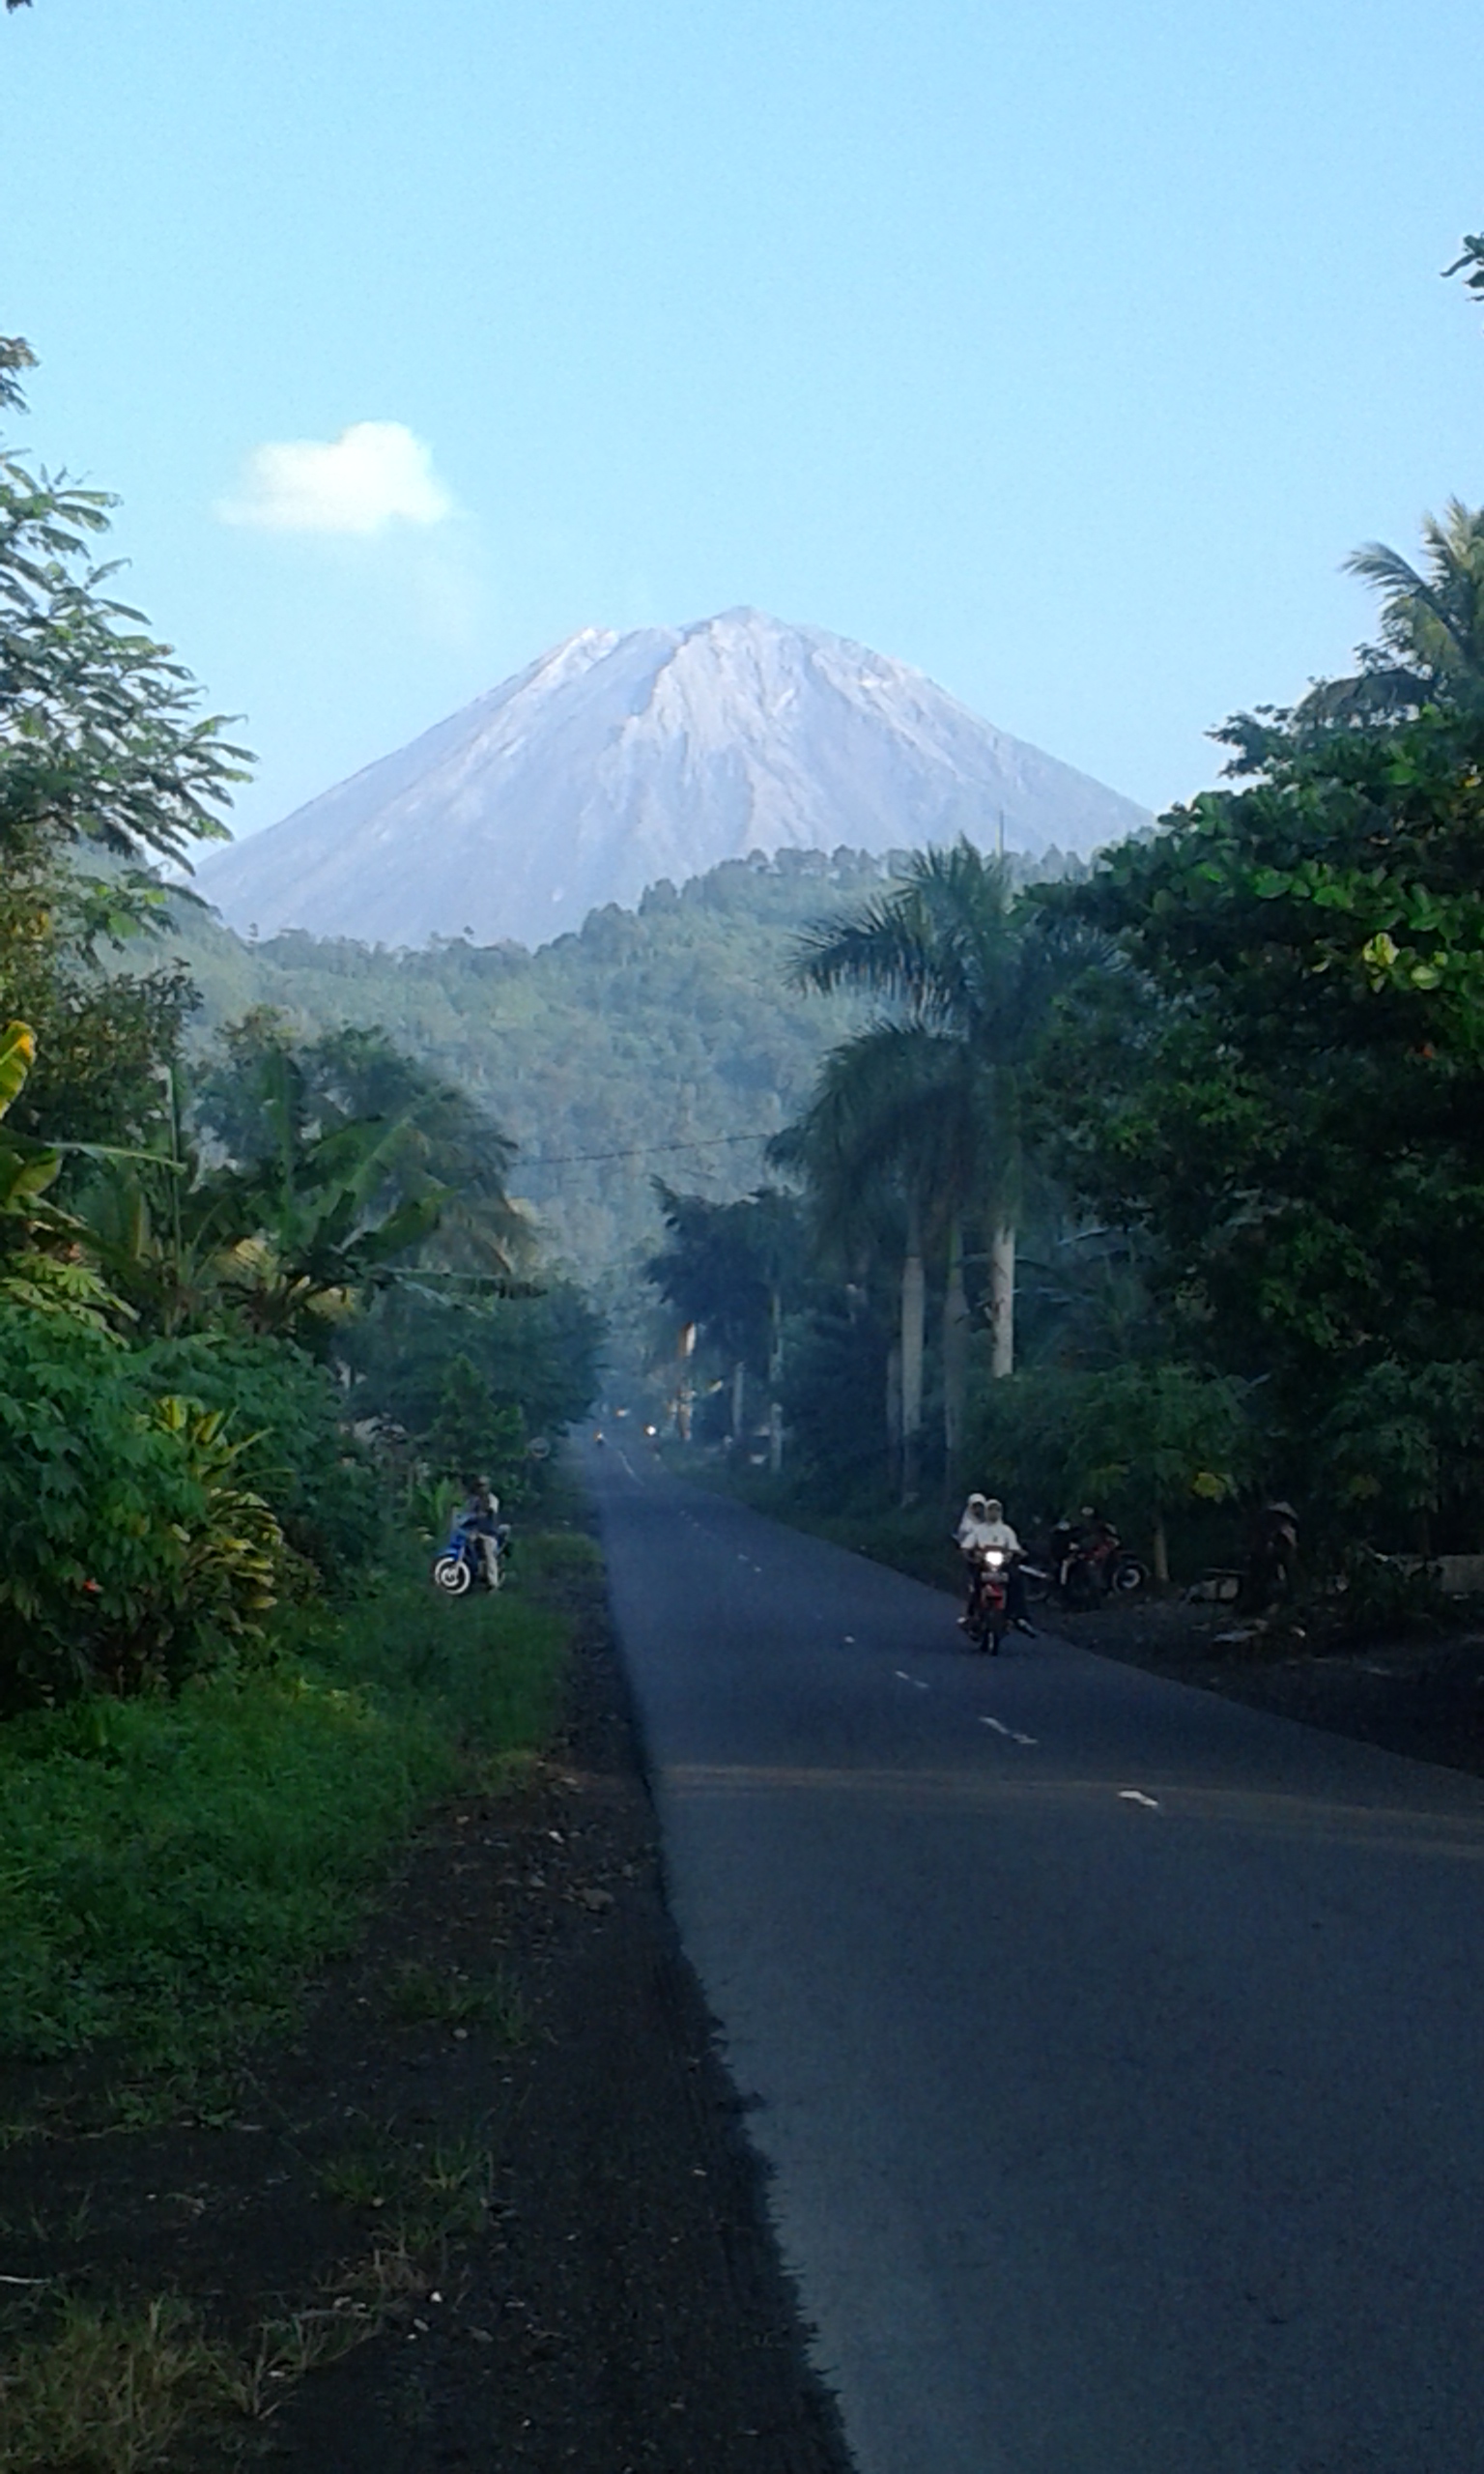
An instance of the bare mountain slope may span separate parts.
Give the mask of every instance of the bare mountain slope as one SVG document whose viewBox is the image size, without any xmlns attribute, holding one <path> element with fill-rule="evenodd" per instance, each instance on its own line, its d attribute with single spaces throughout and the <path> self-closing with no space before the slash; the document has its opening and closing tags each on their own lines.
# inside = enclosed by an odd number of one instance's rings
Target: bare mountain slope
<svg viewBox="0 0 1484 2474">
<path fill-rule="evenodd" d="M 607 902 L 632 905 L 645 886 L 665 877 L 679 882 L 728 859 L 787 847 L 886 850 L 968 835 L 991 848 L 1002 825 L 1007 848 L 1037 855 L 1051 846 L 1085 852 L 1149 823 L 1146 812 L 1084 775 L 982 721 L 919 674 L 846 640 L 740 609 L 682 629 L 581 632 L 501 686 L 264 832 L 203 863 L 199 887 L 234 927 L 271 935 L 287 927 L 404 946 L 468 931 L 477 942 L 543 943 Z"/>
</svg>

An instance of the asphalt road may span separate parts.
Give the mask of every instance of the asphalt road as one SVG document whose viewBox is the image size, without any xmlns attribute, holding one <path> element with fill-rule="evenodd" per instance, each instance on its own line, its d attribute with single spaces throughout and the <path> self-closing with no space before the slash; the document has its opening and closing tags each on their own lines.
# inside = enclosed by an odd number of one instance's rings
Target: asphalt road
<svg viewBox="0 0 1484 2474">
<path fill-rule="evenodd" d="M 585 1454 L 602 1512 L 615 1611 L 661 1813 L 673 1907 L 772 2172 L 776 2224 L 862 2474 L 1479 2474 L 1484 2464 L 1484 1785 L 1181 1688 L 1047 1637 L 985 1662 L 964 1651 L 949 1598 L 671 1478 L 645 1450 L 613 1443 Z"/>
</svg>

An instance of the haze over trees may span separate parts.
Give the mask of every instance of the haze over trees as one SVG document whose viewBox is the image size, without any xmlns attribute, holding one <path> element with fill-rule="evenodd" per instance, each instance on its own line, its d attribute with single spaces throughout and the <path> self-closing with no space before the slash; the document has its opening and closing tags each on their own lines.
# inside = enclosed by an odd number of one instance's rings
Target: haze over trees
<svg viewBox="0 0 1484 2474">
<path fill-rule="evenodd" d="M 966 846 L 911 861 L 892 888 L 813 927 L 796 946 L 793 976 L 807 986 L 864 990 L 886 1010 L 825 1055 L 809 1101 L 771 1155 L 797 1175 L 812 1274 L 797 1289 L 790 1413 L 806 1492 L 959 1485 L 964 1470 L 1042 1517 L 1094 1496 L 1136 1528 L 1163 1575 L 1173 1523 L 1190 1548 L 1233 1545 L 1237 1507 L 1274 1490 L 1295 1498 L 1335 1543 L 1476 1548 L 1484 1532 L 1484 1333 L 1477 1280 L 1484 1223 L 1484 513 L 1455 501 L 1425 524 L 1419 562 L 1373 542 L 1349 562 L 1379 592 L 1379 630 L 1349 678 L 1320 683 L 1293 707 L 1239 714 L 1214 734 L 1228 751 L 1227 781 L 1068 880 L 1011 890 Z M 848 1423 L 830 1419 L 830 1393 L 858 1404 Z M 1468 243 L 1470 287 L 1484 285 L 1478 243 Z M 1015 1372 L 1010 1335 L 1016 1302 L 1024 1347 Z M 877 1442 L 862 1444 L 860 1411 L 869 1399 Z M 935 1450 L 926 1400 L 943 1412 Z"/>
</svg>

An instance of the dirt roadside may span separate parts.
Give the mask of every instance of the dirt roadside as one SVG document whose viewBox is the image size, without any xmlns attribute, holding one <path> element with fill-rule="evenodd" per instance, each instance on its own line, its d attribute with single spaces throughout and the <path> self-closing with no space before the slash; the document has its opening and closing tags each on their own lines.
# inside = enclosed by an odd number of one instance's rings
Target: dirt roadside
<svg viewBox="0 0 1484 2474">
<path fill-rule="evenodd" d="M 250 2414 L 216 2413 L 145 2462 L 212 2469 L 243 2459 L 296 2474 L 430 2474 L 442 2467 L 533 2474 L 847 2474 L 848 2460 L 768 2229 L 762 2176 L 663 1899 L 656 1821 L 641 1772 L 626 1694 L 596 1579 L 583 1588 L 567 1720 L 552 1755 L 514 1798 L 461 1804 L 425 1832 L 356 1955 L 321 1980 L 294 2042 L 261 2049 L 209 2119 L 89 2134 L 87 2074 L 11 2072 L 0 2100 L 48 2100 L 55 2130 L 0 2154 L 0 2226 L 7 2277 L 5 2312 L 17 2335 L 63 2291 L 108 2304 L 184 2297 L 200 2331 L 237 2362 Z"/>
<path fill-rule="evenodd" d="M 1475 1624 L 1404 1640 L 1371 1641 L 1314 1654 L 1279 1637 L 1266 1644 L 1230 1606 L 1209 1606 L 1171 1597 L 1112 1604 L 1080 1615 L 1048 1608 L 1038 1620 L 1089 1649 L 1289 1718 L 1378 1745 L 1391 1752 L 1484 1775 L 1484 1630 Z"/>
</svg>

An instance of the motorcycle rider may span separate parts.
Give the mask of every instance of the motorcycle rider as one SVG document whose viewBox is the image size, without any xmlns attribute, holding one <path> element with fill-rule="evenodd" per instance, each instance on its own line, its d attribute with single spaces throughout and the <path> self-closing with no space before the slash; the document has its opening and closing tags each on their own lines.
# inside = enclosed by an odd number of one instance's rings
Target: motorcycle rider
<svg viewBox="0 0 1484 2474">
<path fill-rule="evenodd" d="M 1101 1580 L 1105 1580 L 1107 1560 L 1120 1543 L 1118 1533 L 1091 1505 L 1082 1505 L 1075 1518 L 1065 1516 L 1056 1523 L 1050 1535 L 1050 1561 L 1058 1583 L 1065 1591 L 1069 1567 L 1074 1559 L 1085 1559 Z"/>
<path fill-rule="evenodd" d="M 1255 1602 L 1269 1607 L 1292 1593 L 1297 1584 L 1298 1557 L 1298 1516 L 1294 1507 L 1284 1499 L 1269 1501 L 1255 1516 L 1251 1527 L 1248 1562 L 1248 1584 Z"/>
<path fill-rule="evenodd" d="M 509 1526 L 499 1521 L 499 1498 L 493 1491 L 487 1475 L 466 1480 L 466 1501 L 459 1519 L 459 1528 L 477 1542 L 482 1577 L 491 1589 L 498 1587 L 499 1579 L 499 1558 L 508 1543 Z"/>
<path fill-rule="evenodd" d="M 1021 1631 L 1034 1636 L 1034 1628 L 1026 1618 L 1024 1583 L 1020 1566 L 1024 1551 L 1015 1531 L 1005 1519 L 1001 1501 L 977 1492 L 970 1494 L 955 1534 L 956 1541 L 970 1564 L 969 1589 L 964 1611 L 958 1621 L 967 1629 L 978 1585 L 979 1568 L 976 1558 L 984 1550 L 996 1548 L 1008 1557 L 1006 1576 L 1006 1610 L 1010 1621 Z"/>
</svg>

